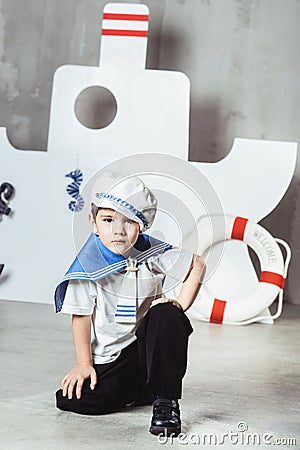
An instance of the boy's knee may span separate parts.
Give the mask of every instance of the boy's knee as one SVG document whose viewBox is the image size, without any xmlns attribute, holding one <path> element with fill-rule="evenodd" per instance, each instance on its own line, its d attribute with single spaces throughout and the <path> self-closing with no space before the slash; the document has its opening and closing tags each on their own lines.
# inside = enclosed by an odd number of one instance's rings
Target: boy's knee
<svg viewBox="0 0 300 450">
<path fill-rule="evenodd" d="M 173 326 L 177 323 L 182 323 L 182 316 L 184 316 L 183 311 L 176 306 L 170 302 L 164 303 L 159 303 L 150 308 L 150 320 L 152 320 L 156 323 L 158 323 L 164 327 Z"/>
<path fill-rule="evenodd" d="M 61 410 L 73 412 L 78 409 L 80 401 L 75 398 L 69 399 L 68 396 L 64 396 L 62 395 L 62 391 L 60 388 L 56 393 L 56 407 Z M 77 403 L 76 408 L 75 406 L 75 402 Z"/>
<path fill-rule="evenodd" d="M 63 397 L 61 388 L 56 393 L 56 407 L 61 410 L 85 415 L 102 415 L 110 413 L 120 409 L 122 405 L 117 405 L 108 398 L 104 396 L 99 397 L 92 395 L 86 395 L 83 393 L 82 397 L 78 400 L 74 395 L 72 399 L 70 399 L 67 396 Z"/>
<path fill-rule="evenodd" d="M 62 390 L 60 389 L 56 392 L 55 397 L 56 395 L 56 406 L 58 409 L 65 410 L 65 411 L 69 410 L 68 405 L 69 402 L 69 404 L 71 403 L 70 401 L 68 402 L 68 400 L 67 395 L 65 398 L 62 394 Z"/>
<path fill-rule="evenodd" d="M 193 329 L 189 320 L 189 319 L 182 310 L 175 305 L 170 302 L 164 303 L 159 303 L 152 307 L 150 309 L 151 318 L 156 322 L 157 322 L 167 330 L 171 329 L 172 330 L 177 329 L 179 333 L 183 329 L 188 335 L 192 333 Z"/>
<path fill-rule="evenodd" d="M 176 318 L 176 317 L 180 317 L 184 314 L 182 310 L 172 303 L 170 302 L 165 302 L 163 303 L 159 303 L 150 308 L 149 312 L 150 311 L 151 315 L 156 315 L 160 316 L 161 314 L 164 319 L 164 320 L 169 317 Z"/>
<path fill-rule="evenodd" d="M 73 412 L 81 414 L 85 414 L 85 408 L 86 410 L 84 403 L 86 403 L 82 399 L 77 399 L 77 398 L 73 396 L 73 398 L 69 400 L 68 396 L 64 396 L 62 395 L 62 391 L 60 388 L 56 393 L 56 407 L 61 410 L 66 411 Z"/>
</svg>

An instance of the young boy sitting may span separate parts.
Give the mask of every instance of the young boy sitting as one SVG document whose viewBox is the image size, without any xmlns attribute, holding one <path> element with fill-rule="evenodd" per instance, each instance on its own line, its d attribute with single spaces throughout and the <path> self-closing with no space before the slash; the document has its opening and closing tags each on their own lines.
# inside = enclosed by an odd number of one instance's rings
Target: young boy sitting
<svg viewBox="0 0 300 450">
<path fill-rule="evenodd" d="M 204 271 L 204 265 L 200 257 L 171 246 L 143 233 L 153 222 L 157 207 L 157 199 L 139 178 L 109 174 L 100 178 L 92 191 L 90 221 L 93 231 L 55 292 L 56 310 L 72 315 L 72 326 L 77 364 L 62 380 L 61 389 L 56 392 L 57 408 L 82 414 L 98 415 L 116 411 L 129 404 L 142 405 L 153 403 L 153 415 L 149 432 L 153 434 L 163 433 L 177 435 L 181 432 L 180 411 L 178 401 L 181 397 L 183 377 L 186 371 L 188 338 L 193 330 L 189 320 L 184 313 L 196 298 Z M 176 300 L 163 297 L 163 284 L 167 275 L 183 285 Z"/>
</svg>

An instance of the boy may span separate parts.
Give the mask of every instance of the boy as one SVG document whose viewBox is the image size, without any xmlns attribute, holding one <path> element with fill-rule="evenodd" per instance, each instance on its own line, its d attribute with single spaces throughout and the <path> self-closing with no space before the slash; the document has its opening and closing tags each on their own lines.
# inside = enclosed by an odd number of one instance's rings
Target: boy
<svg viewBox="0 0 300 450">
<path fill-rule="evenodd" d="M 56 311 L 72 314 L 72 326 L 77 364 L 62 380 L 60 389 L 56 394 L 58 409 L 84 414 L 98 415 L 116 411 L 129 404 L 141 405 L 153 403 L 153 415 L 149 431 L 153 434 L 163 433 L 177 435 L 181 432 L 180 411 L 178 401 L 181 397 L 182 379 L 186 370 L 188 337 L 193 330 L 188 318 L 184 313 L 192 304 L 200 288 L 200 280 L 204 272 L 204 265 L 200 257 L 180 250 L 142 233 L 153 224 L 157 206 L 157 199 L 138 177 L 124 177 L 117 174 L 108 174 L 101 177 L 93 188 L 91 201 L 92 207 L 89 219 L 93 232 L 72 265 L 55 292 Z M 163 297 L 162 287 L 166 274 L 182 284 L 177 300 Z"/>
</svg>

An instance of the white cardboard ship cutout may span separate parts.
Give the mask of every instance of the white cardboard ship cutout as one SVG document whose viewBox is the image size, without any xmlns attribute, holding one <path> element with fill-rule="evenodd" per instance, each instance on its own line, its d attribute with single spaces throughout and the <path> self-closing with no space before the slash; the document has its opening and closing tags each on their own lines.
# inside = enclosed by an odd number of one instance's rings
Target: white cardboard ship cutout
<svg viewBox="0 0 300 450">
<path fill-rule="evenodd" d="M 16 194 L 11 204 L 14 214 L 0 223 L 0 237 L 1 262 L 5 262 L 6 268 L 0 281 L 0 299 L 42 303 L 51 303 L 55 286 L 69 265 L 74 255 L 73 241 L 71 232 L 73 216 L 69 208 L 71 198 L 66 189 L 70 184 L 69 192 L 78 192 L 98 169 L 119 158 L 132 154 L 156 153 L 172 155 L 188 161 L 189 110 L 190 84 L 186 75 L 179 72 L 145 69 L 148 33 L 148 20 L 149 10 L 145 4 L 106 4 L 103 14 L 102 31 L 99 67 L 93 66 L 66 65 L 58 68 L 54 76 L 49 128 L 48 152 L 19 151 L 8 142 L 6 128 L 0 128 L 0 180 L 10 182 L 15 186 Z M 273 210 L 284 195 L 292 179 L 296 162 L 297 145 L 293 143 L 242 139 L 235 139 L 232 149 L 224 159 L 216 163 L 191 163 L 210 180 L 221 200 L 224 212 L 249 218 L 254 221 L 259 221 Z M 244 244 L 230 241 L 227 245 L 220 265 L 209 281 L 209 287 L 221 298 L 236 298 L 251 290 L 257 279 Z M 117 113 L 110 125 L 101 129 L 90 129 L 79 123 L 74 111 L 75 102 L 81 92 L 92 86 L 100 86 L 109 90 L 116 100 Z M 83 197 L 84 207 L 75 213 L 86 221 L 89 199 Z M 83 174 L 83 181 L 74 175 L 73 180 L 64 176 L 76 170 Z M 166 239 L 177 245 L 176 238 L 170 231 Z M 193 212 L 200 217 L 204 212 L 200 210 Z M 160 227 L 159 215 L 155 226 Z"/>
</svg>

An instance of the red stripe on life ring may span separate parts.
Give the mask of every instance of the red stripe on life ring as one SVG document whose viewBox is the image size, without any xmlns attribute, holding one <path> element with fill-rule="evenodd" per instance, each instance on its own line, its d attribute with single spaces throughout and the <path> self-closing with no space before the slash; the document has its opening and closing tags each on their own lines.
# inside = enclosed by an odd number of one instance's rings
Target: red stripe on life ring
<svg viewBox="0 0 300 450">
<path fill-rule="evenodd" d="M 222 300 L 215 299 L 214 302 L 210 318 L 210 322 L 213 323 L 222 324 L 223 320 L 224 312 L 226 305 L 227 302 Z"/>
<path fill-rule="evenodd" d="M 104 13 L 103 15 L 103 19 L 110 20 L 121 20 L 140 21 L 148 21 L 149 17 L 148 15 L 136 14 L 126 14 L 108 13 Z"/>
<path fill-rule="evenodd" d="M 273 284 L 277 286 L 282 289 L 284 288 L 285 280 L 285 278 L 280 274 L 274 272 L 264 271 L 260 273 L 262 274 L 261 275 L 259 281 L 262 282 Z"/>
<path fill-rule="evenodd" d="M 102 35 L 107 36 L 124 36 L 143 37 L 147 37 L 148 35 L 148 31 L 134 30 L 125 30 L 107 29 L 102 29 Z"/>
<path fill-rule="evenodd" d="M 234 222 L 232 230 L 231 239 L 244 240 L 244 234 L 248 219 L 240 217 L 236 217 Z"/>
</svg>

